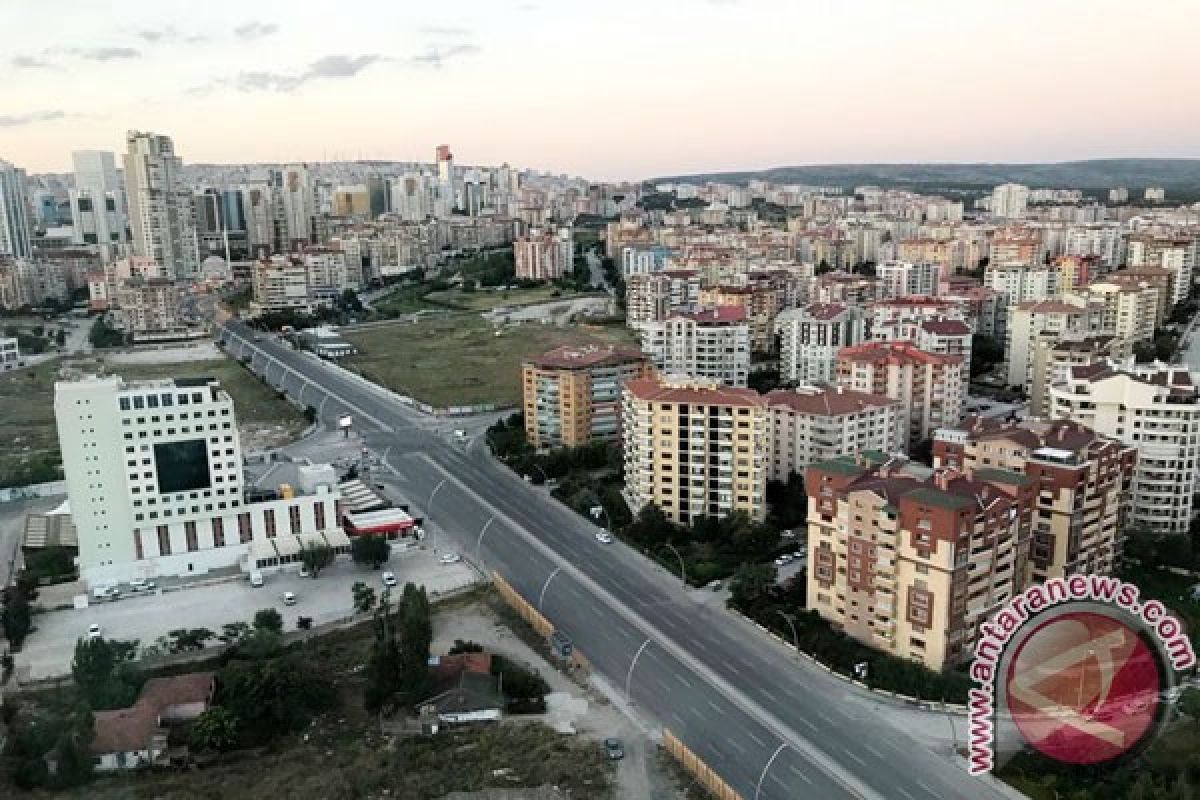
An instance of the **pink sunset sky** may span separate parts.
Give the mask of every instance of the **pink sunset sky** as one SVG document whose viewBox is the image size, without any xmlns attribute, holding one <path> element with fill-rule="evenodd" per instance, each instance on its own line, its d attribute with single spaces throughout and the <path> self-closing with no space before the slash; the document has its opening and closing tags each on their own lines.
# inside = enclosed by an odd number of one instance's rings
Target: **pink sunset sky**
<svg viewBox="0 0 1200 800">
<path fill-rule="evenodd" d="M 1200 97 L 1195 35 L 1200 28 L 1200 3 L 1057 0 L 827 0 L 613 0 L 609 2 L 476 0 L 448 3 L 369 0 L 348 4 L 284 1 L 183 3 L 140 0 L 42 2 L 6 0 L 0 6 L 6 45 L 0 60 L 0 157 L 32 171 L 68 171 L 72 149 L 121 149 L 127 128 L 171 134 L 186 162 L 288 161 L 361 158 L 430 160 L 434 145 L 448 141 L 460 163 L 508 163 L 605 179 L 815 163 L 962 161 L 1048 161 L 1100 157 L 1200 157 Z"/>
</svg>

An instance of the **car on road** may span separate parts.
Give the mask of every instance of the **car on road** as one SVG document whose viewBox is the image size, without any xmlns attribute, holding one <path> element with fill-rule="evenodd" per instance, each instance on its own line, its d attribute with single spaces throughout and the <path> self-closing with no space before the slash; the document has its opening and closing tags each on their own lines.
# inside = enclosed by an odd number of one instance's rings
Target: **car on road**
<svg viewBox="0 0 1200 800">
<path fill-rule="evenodd" d="M 395 574 L 389 571 L 382 574 L 382 582 L 387 587 L 393 587 L 397 586 L 397 580 Z"/>
<path fill-rule="evenodd" d="M 597 541 L 602 544 L 610 544 L 614 541 L 612 535 L 606 532 L 598 532 L 594 535 Z"/>
<path fill-rule="evenodd" d="M 615 738 L 606 738 L 604 744 L 607 757 L 611 760 L 621 760 L 624 756 L 624 751 L 623 746 L 620 740 Z"/>
<path fill-rule="evenodd" d="M 791 554 L 793 560 L 801 561 L 806 559 L 806 553 L 803 551 L 797 551 Z"/>
<path fill-rule="evenodd" d="M 130 591 L 136 593 L 155 590 L 156 586 L 156 583 L 143 579 L 134 579 L 129 582 Z"/>
<path fill-rule="evenodd" d="M 257 588 L 263 586 L 265 582 L 263 574 L 261 571 L 255 570 L 250 573 L 250 582 L 251 586 Z"/>
<path fill-rule="evenodd" d="M 776 566 L 784 566 L 788 564 L 792 561 L 792 554 L 784 554 L 776 558 L 774 562 Z"/>
<path fill-rule="evenodd" d="M 93 588 L 93 595 L 96 600 L 114 600 L 119 599 L 120 595 L 119 589 L 114 585 L 101 585 Z"/>
<path fill-rule="evenodd" d="M 457 563 L 461 561 L 461 556 L 456 553 L 446 553 L 441 556 L 439 560 L 441 564 L 448 565 Z"/>
<path fill-rule="evenodd" d="M 282 601 L 284 605 L 289 606 L 295 605 L 297 601 L 296 595 L 292 592 L 289 591 L 284 593 L 282 597 Z"/>
<path fill-rule="evenodd" d="M 99 624 L 91 623 L 88 628 L 87 637 L 89 640 L 99 638 L 101 635 L 101 628 Z"/>
</svg>

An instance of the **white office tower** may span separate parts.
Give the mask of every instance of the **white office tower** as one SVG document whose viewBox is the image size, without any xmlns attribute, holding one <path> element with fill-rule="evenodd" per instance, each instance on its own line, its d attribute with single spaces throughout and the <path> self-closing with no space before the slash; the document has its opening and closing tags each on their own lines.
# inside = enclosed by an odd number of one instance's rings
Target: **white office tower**
<svg viewBox="0 0 1200 800">
<path fill-rule="evenodd" d="M 312 243 L 313 219 L 315 212 L 315 195 L 309 171 L 305 165 L 287 165 L 283 170 L 281 191 L 283 212 L 287 243 L 285 248 L 289 251 L 297 250 L 297 245 L 306 245 Z"/>
<path fill-rule="evenodd" d="M 120 246 L 127 241 L 124 188 L 118 176 L 113 152 L 89 150 L 72 152 L 75 187 L 70 193 L 70 202 L 75 245 L 98 245 L 103 260 L 108 264 L 120 255 Z"/>
<path fill-rule="evenodd" d="M 993 189 L 991 205 L 992 216 L 1004 218 L 1020 218 L 1025 215 L 1030 193 L 1029 187 L 1018 184 L 1009 183 L 998 186 Z"/>
<path fill-rule="evenodd" d="M 135 254 L 153 259 L 165 267 L 175 279 L 191 279 L 199 270 L 199 259 L 192 191 L 183 180 L 181 159 L 174 153 L 172 140 L 168 136 L 132 131 L 127 134 L 127 151 L 124 157 L 124 174 L 133 247 Z"/>
<path fill-rule="evenodd" d="M 393 212 L 406 222 L 415 222 L 424 221 L 430 214 L 430 209 L 428 201 L 429 195 L 425 176 L 417 172 L 408 172 L 401 177 L 393 181 L 391 185 L 391 204 Z"/>
<path fill-rule="evenodd" d="M 294 561 L 301 546 L 324 541 L 340 553 L 348 549 L 348 542 L 338 526 L 335 486 L 321 485 L 309 494 L 298 494 L 290 487 L 280 498 L 250 503 L 243 498 L 242 456 L 232 399 L 213 379 L 162 380 L 126 383 L 120 377 L 90 377 L 55 384 L 55 412 L 71 514 L 78 532 L 81 578 L 91 586 L 155 577 L 195 575 L 222 568 L 261 569 Z"/>
<path fill-rule="evenodd" d="M 4 160 L 0 160 L 0 255 L 8 255 L 20 258 L 30 258 L 32 253 L 29 211 L 30 206 L 27 191 L 25 171 Z"/>
</svg>

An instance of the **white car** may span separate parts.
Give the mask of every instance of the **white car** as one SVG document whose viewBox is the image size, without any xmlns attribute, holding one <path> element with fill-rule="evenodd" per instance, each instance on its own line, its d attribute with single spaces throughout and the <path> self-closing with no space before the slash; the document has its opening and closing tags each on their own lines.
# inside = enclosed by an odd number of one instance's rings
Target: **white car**
<svg viewBox="0 0 1200 800">
<path fill-rule="evenodd" d="M 597 541 L 602 544 L 610 544 L 613 542 L 613 538 L 610 533 L 604 532 L 598 532 L 594 535 Z"/>
<path fill-rule="evenodd" d="M 382 581 L 385 586 L 389 587 L 393 587 L 397 586 L 397 580 L 395 575 L 391 571 L 382 573 Z"/>
<path fill-rule="evenodd" d="M 775 566 L 784 566 L 788 564 L 793 560 L 791 554 L 785 554 L 775 559 Z"/>
<path fill-rule="evenodd" d="M 282 597 L 282 601 L 284 605 L 289 606 L 295 605 L 297 601 L 296 595 L 292 592 L 285 592 Z"/>
<path fill-rule="evenodd" d="M 99 624 L 93 623 L 88 628 L 87 637 L 89 640 L 99 638 L 101 635 L 101 628 Z"/>
<path fill-rule="evenodd" d="M 129 582 L 130 591 L 134 593 L 154 590 L 156 587 L 156 583 L 142 579 L 134 579 Z"/>
<path fill-rule="evenodd" d="M 440 558 L 440 563 L 446 565 L 457 563 L 461 561 L 461 556 L 456 553 L 445 553 Z"/>
</svg>

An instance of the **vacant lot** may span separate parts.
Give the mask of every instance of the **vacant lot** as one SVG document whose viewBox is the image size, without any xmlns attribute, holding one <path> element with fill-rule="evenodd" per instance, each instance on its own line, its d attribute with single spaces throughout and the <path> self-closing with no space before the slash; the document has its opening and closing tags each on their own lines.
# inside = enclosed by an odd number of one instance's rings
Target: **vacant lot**
<svg viewBox="0 0 1200 800">
<path fill-rule="evenodd" d="M 477 311 L 487 311 L 504 306 L 513 307 L 581 296 L 578 292 L 560 290 L 552 285 L 529 288 L 517 288 L 498 290 L 487 288 L 481 288 L 470 292 L 454 289 L 429 293 L 425 298 L 427 302 L 459 309 Z"/>
<path fill-rule="evenodd" d="M 53 474 L 32 474 L 29 469 L 45 463 L 53 465 L 61 464 L 53 411 L 54 383 L 59 379 L 60 361 L 43 365 L 0 377 L 0 430 L 6 432 L 7 447 L 0 451 L 0 486 L 27 482 L 54 479 Z M 102 360 L 88 359 L 76 363 L 85 372 L 109 371 L 129 380 L 154 378 L 210 376 L 218 379 L 233 398 L 241 432 L 248 440 L 243 443 L 247 449 L 282 444 L 292 439 L 307 426 L 303 417 L 293 406 L 281 399 L 238 363 L 230 359 L 155 365 L 110 365 Z"/>
<path fill-rule="evenodd" d="M 362 352 L 346 362 L 346 366 L 387 387 L 438 407 L 492 403 L 515 404 L 521 399 L 520 367 L 523 360 L 562 345 L 615 344 L 633 346 L 636 340 L 625 327 L 580 326 L 561 328 L 550 326 L 530 326 L 503 329 L 497 337 L 491 324 L 474 314 L 409 323 L 393 325 L 345 334 Z"/>
</svg>

